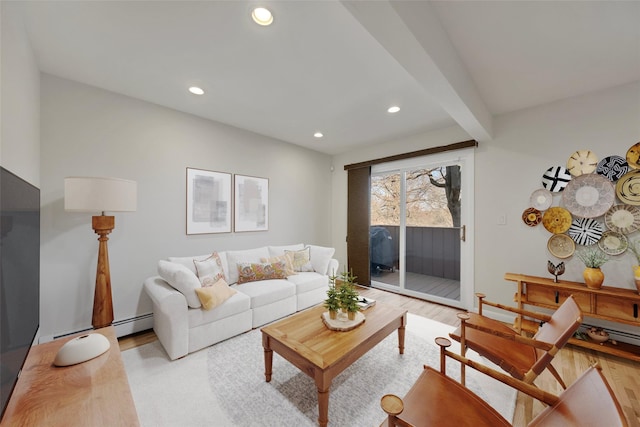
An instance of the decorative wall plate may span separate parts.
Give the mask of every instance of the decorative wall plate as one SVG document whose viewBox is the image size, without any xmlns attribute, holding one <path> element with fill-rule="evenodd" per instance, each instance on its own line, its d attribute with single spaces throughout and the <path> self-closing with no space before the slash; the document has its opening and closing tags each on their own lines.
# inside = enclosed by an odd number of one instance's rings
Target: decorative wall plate
<svg viewBox="0 0 640 427">
<path fill-rule="evenodd" d="M 598 243 L 599 248 L 604 252 L 609 255 L 617 255 L 621 254 L 627 250 L 628 246 L 628 241 L 627 237 L 620 233 L 613 231 L 607 231 L 602 234 L 602 236 Z"/>
<path fill-rule="evenodd" d="M 572 177 L 570 173 L 567 170 L 567 169 L 561 166 L 552 166 L 543 174 L 542 179 L 542 183 L 543 187 L 552 192 L 559 192 L 563 191 L 567 184 L 571 181 Z"/>
<path fill-rule="evenodd" d="M 636 169 L 640 169 L 640 141 L 629 148 L 626 154 L 626 161 L 630 167 Z"/>
<path fill-rule="evenodd" d="M 577 243 L 584 246 L 587 246 L 595 244 L 601 239 L 604 229 L 603 225 L 599 222 L 593 219 L 587 218 L 575 218 L 573 221 L 568 231 L 568 235 Z"/>
<path fill-rule="evenodd" d="M 629 172 L 619 179 L 616 184 L 616 193 L 619 199 L 625 203 L 632 205 L 640 205 L 640 170 L 634 170 Z"/>
<path fill-rule="evenodd" d="M 614 186 L 609 180 L 601 175 L 595 174 L 586 174 L 573 178 L 566 187 L 563 193 L 563 202 L 565 207 L 575 216 L 586 218 L 594 218 L 605 214 L 613 204 L 615 200 Z M 640 182 L 638 190 L 640 190 Z"/>
<path fill-rule="evenodd" d="M 554 234 L 548 239 L 547 247 L 550 253 L 554 256 L 558 258 L 563 259 L 570 257 L 575 251 L 575 243 L 570 237 L 565 234 Z"/>
<path fill-rule="evenodd" d="M 629 166 L 626 160 L 619 156 L 614 155 L 606 157 L 598 163 L 596 170 L 596 174 L 597 173 L 605 177 L 611 181 L 614 182 L 621 178 L 625 174 L 630 170 Z"/>
<path fill-rule="evenodd" d="M 543 211 L 550 207 L 553 201 L 553 196 L 551 192 L 546 189 L 543 188 L 535 190 L 531 195 L 530 198 L 530 203 L 532 207 L 538 210 Z"/>
<path fill-rule="evenodd" d="M 564 233 L 570 228 L 572 221 L 571 215 L 569 211 L 561 207 L 550 207 L 544 214 L 542 220 L 543 226 L 550 232 L 556 234 Z"/>
<path fill-rule="evenodd" d="M 640 228 L 640 210 L 632 205 L 614 205 L 607 211 L 604 218 L 606 226 L 613 231 L 624 234 L 629 234 L 634 232 Z"/>
<path fill-rule="evenodd" d="M 542 214 L 538 209 L 534 208 L 528 208 L 523 211 L 522 218 L 525 224 L 531 227 L 538 225 L 542 219 Z"/>
<path fill-rule="evenodd" d="M 592 173 L 596 170 L 598 162 L 597 156 L 592 151 L 588 150 L 578 150 L 571 155 L 567 161 L 567 169 L 571 175 L 576 176 L 580 176 L 584 174 L 588 174 Z"/>
</svg>

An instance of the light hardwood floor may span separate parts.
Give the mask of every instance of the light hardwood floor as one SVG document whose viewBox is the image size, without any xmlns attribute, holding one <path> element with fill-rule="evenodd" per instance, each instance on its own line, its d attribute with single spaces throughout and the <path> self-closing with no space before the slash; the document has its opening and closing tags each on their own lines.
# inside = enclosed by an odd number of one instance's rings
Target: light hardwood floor
<svg viewBox="0 0 640 427">
<path fill-rule="evenodd" d="M 571 383 L 589 366 L 594 362 L 598 362 L 621 405 L 631 427 L 640 427 L 640 364 L 620 358 L 568 345 L 557 354 L 553 363 L 567 384 Z M 385 291 L 369 288 L 358 288 L 359 293 L 363 296 L 372 298 L 382 302 L 404 307 L 411 313 L 454 326 L 459 326 L 457 315 L 461 310 Z M 520 392 L 517 398 L 513 425 L 518 427 L 527 425 L 529 421 L 543 409 L 543 405 Z M 122 351 L 151 342 L 157 339 L 152 331 L 148 331 L 122 338 L 118 341 Z M 535 384 L 542 389 L 557 394 L 561 392 L 561 388 L 550 373 L 546 371 L 536 379 Z"/>
</svg>

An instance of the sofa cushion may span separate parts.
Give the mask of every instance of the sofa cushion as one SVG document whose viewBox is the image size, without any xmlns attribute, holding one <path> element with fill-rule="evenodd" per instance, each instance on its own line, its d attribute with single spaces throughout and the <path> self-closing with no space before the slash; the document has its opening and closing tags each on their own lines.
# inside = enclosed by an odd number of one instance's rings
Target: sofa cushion
<svg viewBox="0 0 640 427">
<path fill-rule="evenodd" d="M 226 276 L 228 284 L 233 284 L 238 282 L 238 263 L 260 263 L 261 258 L 266 258 L 270 256 L 267 247 L 262 247 L 254 249 L 237 251 L 227 251 L 226 255 L 227 257 L 227 265 Z"/>
<path fill-rule="evenodd" d="M 308 247 L 298 251 L 293 251 L 285 250 L 285 255 L 290 258 L 294 271 L 299 272 L 310 271 L 314 271 L 313 266 L 310 260 L 310 248 Z"/>
<path fill-rule="evenodd" d="M 201 288 L 201 284 L 194 272 L 185 266 L 181 264 L 163 260 L 159 260 L 157 270 L 159 275 L 170 285 L 185 296 L 188 307 L 197 308 L 201 307 L 201 303 L 195 291 L 195 289 Z"/>
<path fill-rule="evenodd" d="M 218 282 L 220 279 L 224 279 L 225 275 L 222 267 L 222 263 L 218 254 L 215 251 L 211 256 L 203 260 L 194 259 L 193 261 L 197 275 L 203 287 L 204 286 L 211 286 Z"/>
<path fill-rule="evenodd" d="M 279 256 L 274 256 L 267 258 L 261 258 L 261 262 L 266 263 L 285 262 L 285 270 L 286 276 L 294 275 L 297 274 L 293 268 L 293 265 L 291 261 L 291 258 L 283 254 Z"/>
<path fill-rule="evenodd" d="M 232 296 L 237 292 L 235 289 L 230 288 L 223 277 L 211 285 L 194 289 L 202 305 L 202 308 L 206 310 L 210 310 L 220 305 Z"/>
<path fill-rule="evenodd" d="M 335 252 L 335 248 L 318 246 L 313 245 L 309 245 L 310 253 L 310 260 L 314 271 L 324 275 L 328 274 L 331 275 L 335 274 L 335 272 L 328 272 L 328 267 L 331 260 Z"/>
<path fill-rule="evenodd" d="M 268 263 L 238 263 L 238 276 L 239 274 L 238 284 L 254 281 L 258 281 L 274 279 L 284 279 L 287 277 L 286 272 L 286 266 L 284 261 L 278 261 L 280 262 Z"/>
<path fill-rule="evenodd" d="M 296 288 L 296 293 L 299 294 L 311 291 L 320 288 L 327 287 L 329 282 L 328 281 L 328 277 L 315 272 L 302 272 L 296 275 L 288 277 L 287 280 L 295 284 Z"/>
<path fill-rule="evenodd" d="M 296 285 L 285 279 L 272 279 L 272 280 L 256 282 L 249 282 L 241 284 L 233 285 L 236 290 L 249 296 L 251 300 L 251 308 L 259 307 L 279 301 L 296 294 Z"/>
<path fill-rule="evenodd" d="M 237 292 L 222 304 L 210 310 L 194 309 L 189 309 L 187 315 L 189 328 L 193 328 L 202 325 L 210 323 L 250 310 L 250 305 L 251 301 L 250 297 L 240 292 Z"/>
<path fill-rule="evenodd" d="M 298 244 L 279 246 L 269 246 L 268 249 L 271 257 L 280 256 L 284 255 L 286 250 L 292 251 L 296 251 L 304 249 L 304 243 L 300 243 Z"/>
</svg>

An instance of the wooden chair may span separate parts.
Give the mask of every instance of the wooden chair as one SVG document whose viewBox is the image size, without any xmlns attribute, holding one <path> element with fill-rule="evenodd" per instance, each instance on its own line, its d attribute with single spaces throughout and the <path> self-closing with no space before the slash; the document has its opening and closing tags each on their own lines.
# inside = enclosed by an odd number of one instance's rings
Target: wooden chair
<svg viewBox="0 0 640 427">
<path fill-rule="evenodd" d="M 552 315 L 510 307 L 484 300 L 485 294 L 476 294 L 479 299 L 479 314 L 470 313 L 458 314 L 462 325 L 449 336 L 460 343 L 462 356 L 466 355 L 466 349 L 470 348 L 499 366 L 515 378 L 530 384 L 547 368 L 565 390 L 566 385 L 551 363 L 554 356 L 562 348 L 578 329 L 582 322 L 583 317 L 580 309 L 571 295 L 556 310 Z M 482 315 L 482 305 L 484 304 L 541 321 L 541 326 L 532 338 L 521 335 L 521 331 L 513 329 L 501 322 Z M 464 363 L 461 372 L 462 383 L 464 386 Z"/>
<path fill-rule="evenodd" d="M 461 362 L 549 405 L 531 421 L 527 426 L 562 427 L 602 427 L 624 427 L 628 426 L 619 403 L 598 366 L 591 366 L 568 388 L 557 396 L 539 389 L 532 385 L 446 350 L 451 343 L 447 338 L 437 338 L 436 342 L 441 346 L 441 368 L 439 372 L 427 366 L 404 398 L 393 395 L 385 395 L 381 400 L 381 407 L 387 414 L 387 425 L 404 427 L 441 426 L 448 425 L 460 427 L 481 427 L 512 426 L 501 415 L 471 391 L 458 382 L 446 376 L 445 363 L 445 356 L 451 357 Z"/>
</svg>

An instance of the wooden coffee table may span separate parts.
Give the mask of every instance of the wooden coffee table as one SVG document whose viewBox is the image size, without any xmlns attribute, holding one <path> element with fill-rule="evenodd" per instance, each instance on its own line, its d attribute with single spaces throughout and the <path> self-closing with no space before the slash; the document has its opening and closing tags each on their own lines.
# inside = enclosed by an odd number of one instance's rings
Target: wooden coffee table
<svg viewBox="0 0 640 427">
<path fill-rule="evenodd" d="M 313 379 L 317 386 L 319 416 L 317 421 L 321 427 L 327 426 L 328 418 L 329 389 L 334 378 L 395 330 L 398 330 L 399 353 L 404 354 L 404 341 L 407 310 L 379 303 L 364 311 L 366 318 L 365 322 L 353 330 L 342 332 L 329 330 L 323 323 L 321 316 L 326 309 L 320 305 L 298 313 L 261 328 L 264 351 L 266 382 L 271 381 L 272 371 L 273 350 Z"/>
</svg>

